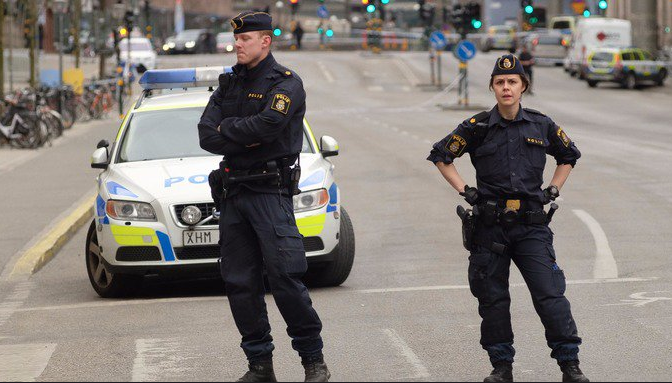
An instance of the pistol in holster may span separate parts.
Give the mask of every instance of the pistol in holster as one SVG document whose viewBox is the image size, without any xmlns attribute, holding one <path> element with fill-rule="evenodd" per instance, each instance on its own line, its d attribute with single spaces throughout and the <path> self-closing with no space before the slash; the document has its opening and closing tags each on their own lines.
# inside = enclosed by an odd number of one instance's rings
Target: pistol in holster
<svg viewBox="0 0 672 383">
<path fill-rule="evenodd" d="M 462 234 L 463 244 L 466 250 L 472 251 L 474 246 L 475 222 L 475 215 L 473 209 L 465 209 L 463 206 L 459 205 L 457 207 L 457 213 L 460 218 L 462 222 Z"/>
<path fill-rule="evenodd" d="M 214 202 L 216 210 L 220 212 L 222 200 L 226 198 L 227 192 L 227 188 L 229 173 L 228 163 L 226 159 L 223 159 L 219 164 L 219 168 L 211 171 L 208 177 L 208 181 L 211 191 L 211 196 Z"/>
<path fill-rule="evenodd" d="M 290 167 L 289 175 L 288 180 L 289 178 L 288 191 L 290 196 L 298 195 L 302 192 L 299 188 L 299 183 L 301 175 L 301 168 L 298 164 L 291 168 Z"/>
</svg>

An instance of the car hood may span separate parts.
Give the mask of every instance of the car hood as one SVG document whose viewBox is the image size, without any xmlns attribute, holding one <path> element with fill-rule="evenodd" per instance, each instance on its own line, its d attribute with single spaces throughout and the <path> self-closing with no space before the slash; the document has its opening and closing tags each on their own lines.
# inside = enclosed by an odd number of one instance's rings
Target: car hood
<svg viewBox="0 0 672 383">
<path fill-rule="evenodd" d="M 109 194 L 111 199 L 133 200 L 147 202 L 158 200 L 164 203 L 178 203 L 210 201 L 211 197 L 208 181 L 208 176 L 211 170 L 218 168 L 220 157 L 215 156 L 178 159 L 172 159 L 134 162 L 115 164 L 113 168 L 103 182 Z M 327 172 L 332 172 L 332 165 L 318 154 L 301 154 L 302 173 L 299 187 L 304 191 L 318 189 L 324 186 L 324 182 Z"/>
</svg>

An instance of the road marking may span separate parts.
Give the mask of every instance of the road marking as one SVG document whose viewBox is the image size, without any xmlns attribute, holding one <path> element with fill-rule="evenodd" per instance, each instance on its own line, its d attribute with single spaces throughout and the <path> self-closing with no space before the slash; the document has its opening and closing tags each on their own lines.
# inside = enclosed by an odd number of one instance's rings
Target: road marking
<svg viewBox="0 0 672 383">
<path fill-rule="evenodd" d="M 334 83 L 335 81 L 334 77 L 326 67 L 324 63 L 320 61 L 317 62 L 319 68 L 320 68 L 326 79 L 328 83 Z"/>
<path fill-rule="evenodd" d="M 0 327 L 2 327 L 13 314 L 18 311 L 18 310 L 23 304 L 23 302 L 5 302 L 0 304 Z"/>
<path fill-rule="evenodd" d="M 640 292 L 629 295 L 629 299 L 621 300 L 622 303 L 608 304 L 602 306 L 610 306 L 631 305 L 634 307 L 641 307 L 650 303 L 661 301 L 672 301 L 672 297 L 648 297 L 644 296 L 649 292 Z M 657 291 L 652 294 L 656 294 L 667 293 L 669 296 L 670 292 L 668 291 Z"/>
<path fill-rule="evenodd" d="M 617 264 L 611 251 L 607 237 L 600 225 L 593 217 L 584 210 L 574 209 L 573 212 L 587 225 L 593 236 L 596 246 L 596 257 L 593 272 L 593 277 L 597 279 L 618 278 L 618 271 Z"/>
<path fill-rule="evenodd" d="M 132 377 L 132 382 L 179 380 L 180 376 L 186 377 L 188 372 L 194 370 L 190 361 L 198 358 L 197 353 L 184 349 L 179 338 L 169 338 L 167 339 L 136 339 L 135 343 L 136 355 L 133 366 Z"/>
<path fill-rule="evenodd" d="M 22 306 L 29 295 L 34 283 L 30 282 L 23 282 L 17 284 L 14 288 L 12 293 L 6 298 L 5 302 L 0 303 L 0 327 L 2 327 L 13 314 Z"/>
<path fill-rule="evenodd" d="M 421 378 L 425 379 L 431 377 L 427 369 L 412 349 L 398 334 L 394 329 L 383 329 L 383 331 L 390 339 L 393 345 L 405 358 L 413 367 L 415 371 L 414 375 L 406 378 L 410 379 L 416 379 Z"/>
<path fill-rule="evenodd" d="M 22 344 L 18 345 L 0 345 L 0 380 L 5 381 L 35 381 L 44 371 L 56 347 L 56 344 Z"/>
<path fill-rule="evenodd" d="M 34 245 L 25 251 L 17 261 L 9 276 L 10 279 L 16 277 L 27 277 L 38 271 L 52 259 L 62 247 L 90 218 L 92 214 L 92 209 L 95 199 L 95 195 L 87 198 L 72 210 L 70 214 L 51 227 L 54 227 L 41 239 Z"/>
<path fill-rule="evenodd" d="M 53 306 L 34 307 L 17 309 L 16 312 L 32 312 L 45 311 L 64 310 L 85 309 L 109 307 L 129 306 L 142 305 L 165 303 L 200 302 L 207 301 L 226 301 L 227 297 L 186 297 L 182 298 L 171 298 L 149 299 L 126 300 L 112 301 L 102 301 L 88 302 L 76 304 Z"/>
<path fill-rule="evenodd" d="M 411 287 L 389 288 L 375 289 L 355 290 L 355 292 L 366 294 L 402 292 L 425 291 L 457 290 L 467 290 L 471 287 L 467 285 L 445 285 L 441 286 L 425 286 Z M 658 279 L 658 277 L 649 277 L 647 278 L 625 278 L 605 279 L 571 280 L 567 281 L 566 284 L 571 285 L 594 284 L 622 283 L 643 282 L 653 281 Z M 527 285 L 524 283 L 515 283 L 509 285 L 512 287 L 522 287 Z"/>
<path fill-rule="evenodd" d="M 383 92 L 384 90 L 383 86 L 377 85 L 371 85 L 373 86 L 368 86 L 367 89 L 372 92 Z"/>
<path fill-rule="evenodd" d="M 413 71 L 410 68 L 403 60 L 399 58 L 395 58 L 393 61 L 398 68 L 407 79 L 411 86 L 415 87 L 420 81 Z"/>
</svg>

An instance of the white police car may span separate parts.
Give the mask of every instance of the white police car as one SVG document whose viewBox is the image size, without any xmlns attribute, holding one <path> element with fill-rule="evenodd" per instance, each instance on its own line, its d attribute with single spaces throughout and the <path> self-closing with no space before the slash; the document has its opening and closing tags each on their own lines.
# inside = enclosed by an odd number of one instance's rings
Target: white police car
<svg viewBox="0 0 672 383">
<path fill-rule="evenodd" d="M 91 167 L 104 169 L 98 177 L 98 194 L 94 207 L 94 216 L 86 240 L 86 265 L 90 281 L 95 291 L 102 297 L 121 296 L 136 290 L 145 275 L 172 273 L 179 275 L 192 271 L 199 273 L 218 273 L 219 241 L 218 224 L 208 182 L 208 173 L 217 167 L 221 157 L 204 151 L 199 145 L 197 124 L 219 76 L 225 69 L 220 67 L 147 71 L 139 81 L 145 90 L 125 117 L 113 145 L 101 140 L 92 156 Z M 334 165 L 326 158 L 338 154 L 338 143 L 329 136 L 322 136 L 319 146 L 308 123 L 304 120 L 304 139 L 301 157 L 302 174 L 299 186 L 302 192 L 293 198 L 297 224 L 302 235 L 309 264 L 306 280 L 314 285 L 328 286 L 341 285 L 349 275 L 354 259 L 354 231 L 347 213 L 340 205 L 340 193 L 333 176 Z"/>
</svg>

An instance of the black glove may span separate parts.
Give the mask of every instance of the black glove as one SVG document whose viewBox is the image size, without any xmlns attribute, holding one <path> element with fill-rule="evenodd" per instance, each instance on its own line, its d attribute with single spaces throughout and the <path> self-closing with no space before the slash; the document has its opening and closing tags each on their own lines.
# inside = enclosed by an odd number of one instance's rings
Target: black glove
<svg viewBox="0 0 672 383">
<path fill-rule="evenodd" d="M 557 186 L 553 185 L 549 185 L 546 189 L 543 190 L 543 203 L 546 204 L 550 203 L 551 201 L 555 201 L 555 200 L 560 194 L 558 189 Z"/>
<path fill-rule="evenodd" d="M 477 188 L 473 187 L 469 187 L 468 185 L 465 185 L 464 192 L 460 192 L 459 194 L 464 197 L 466 202 L 473 206 L 477 203 L 480 197 L 480 195 Z"/>
</svg>

